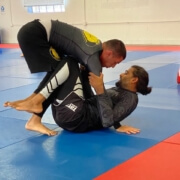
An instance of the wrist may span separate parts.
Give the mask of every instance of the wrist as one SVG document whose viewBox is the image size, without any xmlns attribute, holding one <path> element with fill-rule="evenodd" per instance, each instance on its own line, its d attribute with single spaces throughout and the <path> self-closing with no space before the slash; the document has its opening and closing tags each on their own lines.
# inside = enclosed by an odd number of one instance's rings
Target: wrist
<svg viewBox="0 0 180 180">
<path fill-rule="evenodd" d="M 104 86 L 100 86 L 96 88 L 95 87 L 95 91 L 97 95 L 104 94 L 105 90 L 104 91 Z"/>
</svg>

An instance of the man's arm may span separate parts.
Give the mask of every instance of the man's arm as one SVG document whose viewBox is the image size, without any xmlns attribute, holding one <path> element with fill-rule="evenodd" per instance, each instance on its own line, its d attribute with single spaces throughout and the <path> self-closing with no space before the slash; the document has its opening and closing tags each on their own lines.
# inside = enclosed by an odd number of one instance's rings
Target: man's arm
<svg viewBox="0 0 180 180">
<path fill-rule="evenodd" d="M 104 87 L 103 76 L 102 72 L 100 75 L 101 76 L 96 76 L 94 73 L 90 72 L 89 75 L 89 82 L 90 84 L 94 89 L 97 95 L 98 108 L 100 115 L 103 127 L 109 127 L 113 125 L 114 124 L 113 117 L 113 109 L 112 102 L 108 95 L 107 95 L 106 91 Z"/>
<path fill-rule="evenodd" d="M 130 126 L 124 125 L 120 125 L 119 121 L 123 120 L 126 116 L 130 114 L 134 109 L 129 104 L 129 107 L 121 102 L 120 102 L 113 107 L 112 102 L 109 96 L 108 96 L 104 87 L 103 79 L 103 75 L 101 72 L 100 76 L 96 76 L 95 74 L 91 73 L 89 73 L 89 80 L 90 84 L 95 90 L 97 95 L 99 106 L 99 110 L 101 117 L 103 127 L 107 127 L 114 126 L 117 132 L 125 133 L 130 134 L 135 134 L 139 132 L 140 132 L 140 130 L 136 128 Z M 129 111 L 129 113 L 126 112 Z"/>
<path fill-rule="evenodd" d="M 99 53 L 98 52 L 94 54 L 88 59 L 88 61 L 86 65 L 88 67 L 89 71 L 95 74 L 95 75 L 100 76 L 101 72 L 102 72 L 102 68 L 99 57 Z"/>
<path fill-rule="evenodd" d="M 94 73 L 90 72 L 89 75 L 90 75 L 89 78 L 90 85 L 93 87 L 97 95 L 103 94 L 105 91 L 103 80 L 103 76 L 105 76 L 101 73 L 100 72 L 100 76 L 96 76 Z"/>
</svg>

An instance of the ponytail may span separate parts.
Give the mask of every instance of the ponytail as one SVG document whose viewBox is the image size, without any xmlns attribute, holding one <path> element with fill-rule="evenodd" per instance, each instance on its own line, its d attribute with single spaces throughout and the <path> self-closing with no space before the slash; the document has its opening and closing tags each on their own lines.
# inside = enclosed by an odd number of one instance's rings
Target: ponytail
<svg viewBox="0 0 180 180">
<path fill-rule="evenodd" d="M 139 66 L 135 65 L 133 65 L 132 68 L 134 68 L 133 75 L 133 76 L 138 78 L 137 87 L 136 85 L 137 92 L 141 93 L 142 95 L 146 95 L 150 93 L 151 93 L 152 89 L 152 87 L 148 87 L 149 80 L 149 76 L 146 70 L 143 68 Z"/>
</svg>

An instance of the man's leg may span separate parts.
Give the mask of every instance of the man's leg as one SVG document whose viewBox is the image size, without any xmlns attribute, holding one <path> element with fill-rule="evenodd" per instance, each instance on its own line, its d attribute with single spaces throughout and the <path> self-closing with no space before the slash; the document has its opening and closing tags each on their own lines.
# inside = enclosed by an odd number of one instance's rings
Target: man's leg
<svg viewBox="0 0 180 180">
<path fill-rule="evenodd" d="M 36 94 L 44 87 L 44 83 L 46 83 L 54 69 L 56 68 L 60 60 L 60 58 L 58 54 L 50 45 L 48 41 L 46 31 L 42 24 L 37 20 L 32 21 L 26 24 L 19 30 L 17 38 L 25 59 L 29 68 L 31 72 L 31 73 L 42 72 L 48 72 L 47 74 L 36 91 L 31 95 L 27 98 L 21 100 L 10 102 L 5 102 L 4 105 L 5 107 L 10 106 L 14 108 L 18 105 L 17 104 L 21 103 L 24 101 L 30 100 Z"/>
<path fill-rule="evenodd" d="M 23 26 L 22 27 L 19 31 L 17 37 L 20 47 L 24 55 L 24 58 L 31 72 L 31 73 L 44 72 L 48 72 L 57 67 L 58 62 L 59 64 L 60 59 L 59 55 L 56 52 L 51 46 L 48 41 L 46 31 L 44 27 L 38 20 L 34 20 L 34 21 L 28 23 Z"/>
<path fill-rule="evenodd" d="M 60 88 L 58 87 L 57 95 L 52 105 L 52 110 L 54 119 L 56 123 L 57 124 L 62 128 L 66 130 L 77 132 L 83 132 L 85 128 L 86 130 L 87 128 L 87 122 L 89 121 L 84 121 L 84 117 L 83 119 L 82 117 L 84 113 L 83 107 L 84 109 L 84 100 L 85 102 L 84 95 L 84 91 L 86 91 L 83 86 L 82 81 L 82 77 L 78 65 L 72 63 L 70 67 L 70 75 L 67 81 L 60 86 Z"/>
<path fill-rule="evenodd" d="M 44 102 L 42 106 L 43 106 L 43 111 L 40 113 L 35 114 L 35 113 L 33 114 L 26 124 L 25 127 L 27 130 L 34 131 L 39 133 L 48 135 L 49 136 L 53 136 L 57 134 L 57 131 L 52 130 L 48 128 L 44 125 L 41 122 L 43 116 L 46 110 L 53 101 L 54 99 L 54 95 L 55 97 L 56 92 L 58 89 L 53 93 L 52 93 L 50 97 Z M 27 98 L 23 100 L 12 102 L 12 107 L 18 104 L 19 103 L 20 103 L 30 100 L 35 96 L 38 91 L 38 87 L 37 89 L 32 95 Z M 11 102 L 7 102 L 8 104 Z M 40 89 L 40 86 L 39 87 Z"/>
<path fill-rule="evenodd" d="M 32 131 L 39 132 L 37 133 L 45 134 L 49 136 L 53 136 L 57 134 L 57 131 L 52 130 L 47 127 L 43 124 L 41 122 L 43 116 L 46 110 L 50 105 L 53 101 L 56 96 L 57 92 L 58 89 L 56 89 L 47 100 L 43 102 L 43 111 L 40 113 L 34 113 L 31 117 L 27 122 L 25 126 L 26 129 Z"/>
<path fill-rule="evenodd" d="M 12 108 L 14 108 L 21 111 L 25 111 L 29 112 L 38 113 L 42 112 L 43 109 L 42 104 L 51 94 L 57 87 L 65 82 L 69 76 L 69 67 L 75 68 L 72 66 L 77 65 L 77 62 L 73 59 L 63 59 L 59 62 L 58 66 L 52 75 L 52 76 L 46 85 L 42 90 L 42 91 L 28 101 L 23 102 L 19 104 L 15 107 Z M 75 65 L 71 65 L 73 63 Z M 72 60 L 72 63 L 70 63 L 71 62 Z M 71 64 L 69 65 L 67 64 Z"/>
<path fill-rule="evenodd" d="M 33 114 L 33 115 L 26 124 L 25 128 L 28 130 L 35 131 L 40 133 L 49 135 L 50 136 L 55 135 L 58 133 L 55 131 L 51 130 L 42 124 L 41 121 L 43 115 L 45 111 L 54 100 L 58 98 L 58 100 L 63 102 L 63 101 L 69 94 L 73 92 L 80 97 L 83 98 L 83 91 L 80 78 L 80 74 L 78 65 L 75 61 L 69 60 L 67 61 L 68 69 L 70 74 L 67 80 L 54 91 L 51 94 L 43 103 L 43 112 L 42 112 L 38 114 Z"/>
<path fill-rule="evenodd" d="M 44 88 L 35 96 L 31 99 L 13 106 L 12 107 L 18 110 L 23 111 L 39 113 L 42 111 L 42 104 L 51 94 L 58 86 L 64 83 L 67 79 L 69 75 L 69 71 L 68 66 L 67 60 L 65 57 L 63 60 L 62 58 L 57 67 L 53 72 L 50 77 L 48 82 L 46 83 L 45 84 Z M 68 61 L 76 61 L 73 59 L 69 59 Z M 76 63 L 77 65 L 77 62 L 73 62 Z M 11 107 L 11 104 L 10 105 Z"/>
<path fill-rule="evenodd" d="M 52 130 L 48 128 L 44 125 L 41 123 L 41 119 L 42 119 L 41 117 L 35 114 L 32 115 L 32 116 L 28 121 L 25 126 L 26 129 L 32 131 L 39 132 L 37 133 L 45 134 L 49 136 L 53 136 L 57 134 L 57 131 Z"/>
<path fill-rule="evenodd" d="M 22 103 L 23 102 L 31 100 L 35 95 L 39 93 L 46 84 L 50 78 L 53 72 L 54 71 L 49 71 L 51 72 L 47 72 L 47 73 L 43 79 L 40 83 L 36 90 L 29 96 L 27 98 L 19 100 L 13 101 L 8 101 L 4 103 L 4 107 L 9 107 L 7 106 L 12 107 L 14 108 L 18 106 L 18 104 Z"/>
<path fill-rule="evenodd" d="M 84 94 L 84 98 L 87 99 L 92 97 L 93 95 L 94 97 L 94 94 L 92 90 L 91 85 L 89 83 L 89 78 L 88 80 L 89 72 L 87 69 L 81 69 L 81 74 L 83 87 L 84 91 L 83 90 Z"/>
</svg>

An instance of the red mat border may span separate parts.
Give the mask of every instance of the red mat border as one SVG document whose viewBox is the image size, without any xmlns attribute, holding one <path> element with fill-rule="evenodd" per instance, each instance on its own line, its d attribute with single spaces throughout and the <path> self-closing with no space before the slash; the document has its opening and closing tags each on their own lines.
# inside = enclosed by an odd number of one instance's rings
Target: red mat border
<svg viewBox="0 0 180 180">
<path fill-rule="evenodd" d="M 165 46 L 155 45 L 149 46 L 133 45 L 128 45 L 126 46 L 128 51 L 180 51 L 180 46 L 173 46 L 171 45 L 172 46 L 167 46 L 163 45 Z"/>
<path fill-rule="evenodd" d="M 96 180 L 111 180 L 109 179 L 116 180 L 132 180 L 166 180 L 179 180 L 180 178 L 180 172 L 179 168 L 180 164 L 180 132 L 170 137 L 150 148 L 140 154 L 113 168 L 101 175 L 93 179 Z M 150 156 L 149 152 L 150 153 L 151 151 L 152 155 Z M 160 151 L 160 153 L 156 152 Z"/>
<path fill-rule="evenodd" d="M 0 44 L 0 48 L 19 48 L 19 44 Z"/>
<path fill-rule="evenodd" d="M 170 45 L 167 46 L 163 45 L 164 46 L 160 45 L 127 45 L 126 47 L 128 51 L 180 51 L 180 46 L 176 46 Z M 19 48 L 19 44 L 0 44 L 0 48 Z"/>
</svg>

